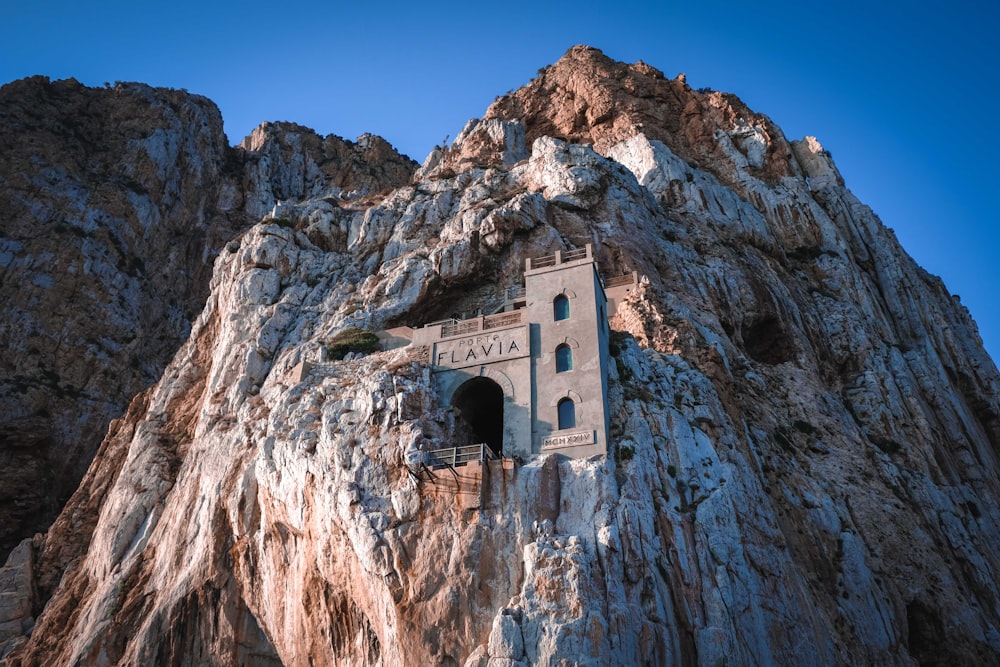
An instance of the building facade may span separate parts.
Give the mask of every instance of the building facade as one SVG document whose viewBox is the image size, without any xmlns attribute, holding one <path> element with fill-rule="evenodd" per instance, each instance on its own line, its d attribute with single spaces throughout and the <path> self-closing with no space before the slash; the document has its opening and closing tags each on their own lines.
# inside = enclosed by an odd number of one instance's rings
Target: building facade
<svg viewBox="0 0 1000 667">
<path fill-rule="evenodd" d="M 589 244 L 585 247 L 527 261 L 523 288 L 512 289 L 502 312 L 461 321 L 453 320 L 432 323 L 413 332 L 413 346 L 424 348 L 439 393 L 468 429 L 457 438 L 484 443 L 497 455 L 527 458 L 536 454 L 557 453 L 577 459 L 606 453 L 608 448 L 608 299 Z"/>
</svg>

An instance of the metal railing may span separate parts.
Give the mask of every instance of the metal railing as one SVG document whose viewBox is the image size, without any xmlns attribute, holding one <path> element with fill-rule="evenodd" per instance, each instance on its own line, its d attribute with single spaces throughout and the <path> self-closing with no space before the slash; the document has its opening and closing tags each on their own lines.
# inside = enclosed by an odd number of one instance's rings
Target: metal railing
<svg viewBox="0 0 1000 667">
<path fill-rule="evenodd" d="M 443 338 L 461 334 L 474 333 L 480 330 L 480 318 L 460 321 L 454 320 L 447 324 L 442 325 L 441 333 Z"/>
<path fill-rule="evenodd" d="M 460 447 L 443 448 L 425 452 L 425 465 L 432 469 L 438 469 L 448 467 L 454 468 L 466 465 L 471 462 L 477 462 L 498 459 L 493 451 L 484 443 Z"/>
<path fill-rule="evenodd" d="M 526 296 L 526 288 L 523 286 L 516 286 L 508 288 L 507 293 L 507 300 L 515 300 Z"/>
<path fill-rule="evenodd" d="M 433 323 L 427 326 L 441 325 L 441 337 L 443 338 L 499 328 L 520 323 L 522 319 L 522 314 L 519 310 L 510 312 L 502 312 L 487 316 L 482 316 L 465 320 L 446 320 Z"/>
</svg>

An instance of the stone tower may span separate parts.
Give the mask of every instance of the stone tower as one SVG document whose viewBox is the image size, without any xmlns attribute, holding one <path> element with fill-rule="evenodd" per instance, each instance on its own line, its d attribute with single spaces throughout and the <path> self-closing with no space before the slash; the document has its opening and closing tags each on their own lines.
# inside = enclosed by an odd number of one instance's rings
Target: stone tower
<svg viewBox="0 0 1000 667">
<path fill-rule="evenodd" d="M 607 394 L 608 378 L 608 328 L 607 301 L 590 245 L 582 249 L 558 252 L 551 256 L 527 260 L 525 275 L 525 294 L 527 318 L 530 323 L 531 340 L 533 413 L 532 432 L 533 453 L 557 452 L 575 458 L 606 453 L 609 423 Z"/>
</svg>

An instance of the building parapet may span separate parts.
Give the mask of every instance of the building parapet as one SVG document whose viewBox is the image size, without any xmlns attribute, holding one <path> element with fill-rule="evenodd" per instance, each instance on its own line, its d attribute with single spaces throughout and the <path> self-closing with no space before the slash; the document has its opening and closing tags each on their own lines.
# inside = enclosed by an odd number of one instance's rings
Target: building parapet
<svg viewBox="0 0 1000 667">
<path fill-rule="evenodd" d="M 413 344 L 424 344 L 438 340 L 516 326 L 522 324 L 522 311 L 502 312 L 463 320 L 449 319 L 432 322 L 414 332 Z"/>
<path fill-rule="evenodd" d="M 588 243 L 585 247 L 568 250 L 557 250 L 554 254 L 533 258 L 526 258 L 525 274 L 535 270 L 553 268 L 568 263 L 582 260 L 593 261 L 592 245 Z"/>
</svg>

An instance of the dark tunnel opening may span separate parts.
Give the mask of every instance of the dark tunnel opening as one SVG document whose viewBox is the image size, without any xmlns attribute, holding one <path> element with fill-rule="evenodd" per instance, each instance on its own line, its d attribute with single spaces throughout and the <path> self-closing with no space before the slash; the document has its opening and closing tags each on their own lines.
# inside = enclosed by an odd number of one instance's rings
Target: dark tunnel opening
<svg viewBox="0 0 1000 667">
<path fill-rule="evenodd" d="M 496 456 L 502 455 L 503 437 L 503 405 L 504 397 L 502 389 L 496 382 L 484 377 L 477 377 L 466 382 L 457 389 L 451 401 L 459 416 L 468 426 L 472 434 L 473 442 L 467 444 L 486 443 Z"/>
</svg>

